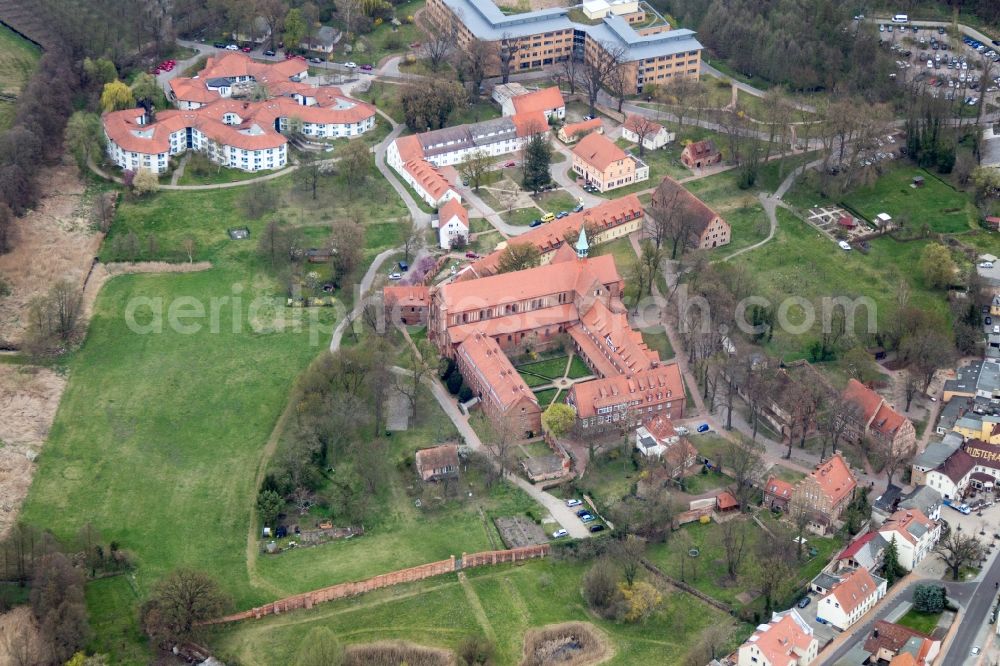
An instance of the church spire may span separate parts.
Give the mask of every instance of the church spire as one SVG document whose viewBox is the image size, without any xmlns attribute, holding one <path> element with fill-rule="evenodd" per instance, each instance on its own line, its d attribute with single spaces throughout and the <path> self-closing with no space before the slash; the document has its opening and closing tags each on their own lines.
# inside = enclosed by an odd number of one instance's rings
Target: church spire
<svg viewBox="0 0 1000 666">
<path fill-rule="evenodd" d="M 587 258 L 589 251 L 589 245 L 586 234 L 585 225 L 581 224 L 581 227 L 579 236 L 575 246 L 578 258 L 583 259 Z"/>
</svg>

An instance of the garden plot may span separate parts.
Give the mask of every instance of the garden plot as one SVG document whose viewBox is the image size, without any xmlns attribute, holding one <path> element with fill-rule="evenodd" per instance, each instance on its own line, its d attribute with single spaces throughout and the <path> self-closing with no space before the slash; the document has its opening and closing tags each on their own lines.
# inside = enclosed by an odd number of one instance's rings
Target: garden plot
<svg viewBox="0 0 1000 666">
<path fill-rule="evenodd" d="M 864 220 L 859 219 L 840 207 L 817 207 L 809 209 L 807 221 L 835 241 L 838 230 L 846 235 L 849 240 L 868 234 L 871 230 Z M 838 222 L 843 217 L 851 217 L 855 222 L 855 226 L 851 228 L 840 226 Z"/>
<path fill-rule="evenodd" d="M 510 516 L 494 518 L 494 523 L 503 541 L 507 548 L 516 548 L 547 543 L 549 539 L 540 526 L 530 519 L 524 516 Z"/>
</svg>

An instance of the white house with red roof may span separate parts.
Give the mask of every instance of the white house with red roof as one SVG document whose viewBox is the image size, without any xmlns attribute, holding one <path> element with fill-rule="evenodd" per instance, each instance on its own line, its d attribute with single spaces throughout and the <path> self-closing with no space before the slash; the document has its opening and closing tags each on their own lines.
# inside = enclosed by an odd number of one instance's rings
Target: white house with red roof
<svg viewBox="0 0 1000 666">
<path fill-rule="evenodd" d="M 738 649 L 738 666 L 807 666 L 816 660 L 820 644 L 812 628 L 794 608 L 780 613 L 774 613 L 769 623 L 759 625 L 751 636 Z"/>
<path fill-rule="evenodd" d="M 635 114 L 629 114 L 622 126 L 622 138 L 632 143 L 639 144 L 641 139 L 643 147 L 648 150 L 656 150 L 674 141 L 676 137 L 675 133 L 670 132 L 667 128 L 647 117 Z"/>
<path fill-rule="evenodd" d="M 525 113 L 542 112 L 547 120 L 551 118 L 564 119 L 566 109 L 563 97 L 558 87 L 554 86 L 534 91 L 515 95 L 505 98 L 501 106 L 503 115 L 510 116 Z"/>
<path fill-rule="evenodd" d="M 819 601 L 816 608 L 817 619 L 842 631 L 856 623 L 886 595 L 887 580 L 871 575 L 866 568 L 859 568 L 839 576 L 839 581 L 833 584 L 831 588 Z"/>
<path fill-rule="evenodd" d="M 455 246 L 467 244 L 469 237 L 469 222 L 467 212 L 458 199 L 450 199 L 440 208 L 438 224 L 439 242 L 441 248 L 448 250 Z"/>
<path fill-rule="evenodd" d="M 939 524 L 928 518 L 919 509 L 905 509 L 896 512 L 877 530 L 887 542 L 895 541 L 900 564 L 910 571 L 929 554 L 934 546 L 940 538 L 941 528 Z"/>
<path fill-rule="evenodd" d="M 307 137 L 328 138 L 359 136 L 375 127 L 375 110 L 373 106 L 346 96 L 338 88 L 310 86 L 302 82 L 308 71 L 306 62 L 295 59 L 274 63 L 259 63 L 242 53 L 233 52 L 207 59 L 206 67 L 196 77 L 171 79 L 170 98 L 178 108 L 151 115 L 141 108 L 106 113 L 102 118 L 108 154 L 119 167 L 134 171 L 145 169 L 159 174 L 168 170 L 170 157 L 191 150 L 203 152 L 213 161 L 224 166 L 250 172 L 282 168 L 287 164 L 287 140 L 284 135 L 294 127 Z M 271 99 L 250 102 L 249 93 L 258 87 L 264 88 Z M 247 99 L 236 99 L 245 93 Z"/>
<path fill-rule="evenodd" d="M 878 569 L 882 565 L 885 549 L 888 543 L 884 537 L 876 531 L 869 531 L 848 545 L 837 557 L 837 568 L 848 568 L 852 569 L 863 568 L 870 572 Z"/>
</svg>

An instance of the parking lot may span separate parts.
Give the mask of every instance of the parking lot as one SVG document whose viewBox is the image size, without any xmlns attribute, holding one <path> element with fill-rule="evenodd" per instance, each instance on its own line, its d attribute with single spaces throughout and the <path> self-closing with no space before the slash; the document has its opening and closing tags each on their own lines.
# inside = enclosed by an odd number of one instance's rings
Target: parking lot
<svg viewBox="0 0 1000 666">
<path fill-rule="evenodd" d="M 1000 86 L 1000 46 L 985 44 L 964 35 L 960 38 L 952 37 L 944 27 L 928 28 L 905 25 L 880 24 L 879 37 L 884 47 L 892 51 L 896 60 L 896 72 L 892 75 L 897 81 L 911 83 L 920 87 L 932 96 L 970 107 L 977 107 L 982 96 L 985 110 L 997 105 Z M 982 81 L 983 72 L 989 73 L 987 81 Z"/>
</svg>

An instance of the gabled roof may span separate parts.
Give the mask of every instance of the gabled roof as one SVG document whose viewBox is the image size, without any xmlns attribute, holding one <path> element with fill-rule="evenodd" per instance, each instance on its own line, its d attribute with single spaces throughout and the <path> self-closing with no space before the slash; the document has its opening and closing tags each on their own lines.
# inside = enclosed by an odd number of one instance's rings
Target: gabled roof
<svg viewBox="0 0 1000 666">
<path fill-rule="evenodd" d="M 415 455 L 416 465 L 422 470 L 430 471 L 436 469 L 443 469 L 449 467 L 457 467 L 459 463 L 458 454 L 458 445 L 442 445 L 426 449 L 418 450 Z"/>
<path fill-rule="evenodd" d="M 383 294 L 384 304 L 387 306 L 397 305 L 401 307 L 429 307 L 430 302 L 429 287 L 421 285 L 391 285 L 383 288 Z"/>
<path fill-rule="evenodd" d="M 577 133 L 593 131 L 602 126 L 602 120 L 599 118 L 594 118 L 590 120 L 565 124 L 562 129 L 564 136 L 571 138 Z"/>
<path fill-rule="evenodd" d="M 678 437 L 671 419 L 667 416 L 662 414 L 658 414 L 645 422 L 644 426 L 649 433 L 661 443 L 671 438 Z"/>
<path fill-rule="evenodd" d="M 676 205 L 675 213 L 684 216 L 692 221 L 692 232 L 700 236 L 707 226 L 720 215 L 670 176 L 665 176 L 652 195 L 651 202 L 651 207 Z"/>
<path fill-rule="evenodd" d="M 572 152 L 583 161 L 595 168 L 603 172 L 613 163 L 627 159 L 627 154 L 612 141 L 602 134 L 592 133 L 584 137 L 572 148 Z"/>
<path fill-rule="evenodd" d="M 784 615 L 775 614 L 770 623 L 759 625 L 754 633 L 742 647 L 753 645 L 772 666 L 788 666 L 799 661 L 798 657 L 808 652 L 810 645 L 816 640 L 812 630 L 793 608 Z"/>
<path fill-rule="evenodd" d="M 458 347 L 457 352 L 466 358 L 473 369 L 483 380 L 482 384 L 488 392 L 496 398 L 496 402 L 504 412 L 523 400 L 529 400 L 537 406 L 537 399 L 493 338 L 478 332 L 467 338 Z"/>
<path fill-rule="evenodd" d="M 713 141 L 709 139 L 699 141 L 690 143 L 684 148 L 683 153 L 687 153 L 692 156 L 697 157 L 712 155 L 719 152 Z"/>
<path fill-rule="evenodd" d="M 845 613 L 849 615 L 867 599 L 877 593 L 878 585 L 866 568 L 859 568 L 841 578 L 840 582 L 834 586 L 826 596 L 834 598 Z"/>
<path fill-rule="evenodd" d="M 523 138 L 546 132 L 549 128 L 548 122 L 542 111 L 527 112 L 519 113 L 511 117 L 516 129 L 517 136 Z"/>
<path fill-rule="evenodd" d="M 915 637 L 927 640 L 932 640 L 931 636 L 916 631 L 904 626 L 883 620 L 877 620 L 872 632 L 866 640 L 863 649 L 870 654 L 876 654 L 879 650 L 883 649 L 896 654 L 910 639 Z"/>
<path fill-rule="evenodd" d="M 680 372 L 676 363 L 668 363 L 631 377 L 620 375 L 610 376 L 605 378 L 576 384 L 569 390 L 579 418 L 586 418 L 596 415 L 601 408 L 614 406 L 629 402 L 635 402 L 639 404 L 684 399 L 684 392 Z"/>
<path fill-rule="evenodd" d="M 937 467 L 934 471 L 942 474 L 949 478 L 953 483 L 958 484 L 976 465 L 975 460 L 963 449 L 958 449 L 947 458 L 944 463 Z"/>
<path fill-rule="evenodd" d="M 450 183 L 447 180 L 431 163 L 423 159 L 416 159 L 405 163 L 403 167 L 425 191 L 429 194 L 436 200 L 440 199 L 451 187 Z"/>
<path fill-rule="evenodd" d="M 466 210 L 457 199 L 450 199 L 442 205 L 439 210 L 439 218 L 442 226 L 456 217 L 459 223 L 467 229 L 469 228 L 468 214 Z"/>
<path fill-rule="evenodd" d="M 554 86 L 517 96 L 511 100 L 516 114 L 536 112 L 551 112 L 556 110 L 565 106 L 565 102 L 559 88 Z"/>
<path fill-rule="evenodd" d="M 896 534 L 911 544 L 916 544 L 926 533 L 935 529 L 937 525 L 916 508 L 897 511 L 878 529 L 884 535 Z M 891 540 L 891 536 L 887 536 L 887 541 Z"/>
<path fill-rule="evenodd" d="M 765 492 L 771 495 L 784 499 L 790 499 L 793 489 L 793 485 L 776 477 L 771 477 L 765 485 Z"/>
<path fill-rule="evenodd" d="M 838 453 L 819 465 L 808 476 L 817 483 L 821 491 L 825 493 L 831 501 L 835 505 L 852 493 L 857 484 L 853 474 L 841 455 Z"/>
<path fill-rule="evenodd" d="M 862 551 L 867 550 L 872 551 L 884 549 L 886 543 L 883 537 L 876 531 L 871 531 L 866 533 L 851 543 L 838 555 L 837 559 L 842 560 L 857 559 L 857 557 Z"/>
<path fill-rule="evenodd" d="M 623 124 L 623 128 L 635 132 L 638 126 L 649 136 L 654 136 L 663 130 L 663 126 L 645 116 L 634 114 L 629 114 Z"/>
</svg>

